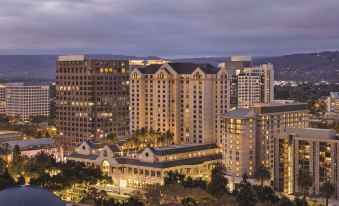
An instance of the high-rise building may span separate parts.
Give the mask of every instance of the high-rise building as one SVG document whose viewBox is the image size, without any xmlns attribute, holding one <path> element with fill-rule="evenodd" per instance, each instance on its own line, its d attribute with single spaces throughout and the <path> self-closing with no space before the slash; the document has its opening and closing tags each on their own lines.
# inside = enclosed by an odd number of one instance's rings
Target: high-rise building
<svg viewBox="0 0 339 206">
<path fill-rule="evenodd" d="M 245 56 L 234 56 L 228 61 L 224 63 L 219 64 L 219 67 L 226 69 L 230 75 L 231 82 L 230 85 L 230 104 L 231 108 L 238 108 L 245 107 L 247 108 L 257 103 L 266 103 L 274 101 L 274 72 L 272 64 L 263 64 L 257 67 L 252 66 L 252 58 Z"/>
<path fill-rule="evenodd" d="M 209 64 L 175 63 L 166 63 L 162 64 L 150 65 L 144 68 L 137 68 L 132 71 L 130 77 L 131 81 L 130 92 L 131 107 L 130 116 L 130 130 L 132 132 L 143 127 L 152 128 L 163 132 L 168 130 L 174 133 L 174 137 L 175 143 L 221 143 L 221 120 L 220 115 L 226 113 L 229 109 L 229 78 L 224 68 L 219 69 Z"/>
<path fill-rule="evenodd" d="M 48 116 L 50 113 L 49 84 L 31 83 L 17 83 L 7 83 L 5 87 L 5 114 L 8 116 L 18 117 L 24 121 L 30 120 L 29 119 L 34 116 Z M 3 89 L 2 91 L 0 96 L 3 96 Z"/>
<path fill-rule="evenodd" d="M 117 136 L 123 136 L 128 135 L 129 127 L 129 117 L 128 113 L 129 99 L 129 75 L 128 71 L 129 65 L 128 61 L 101 59 L 90 59 L 81 54 L 77 56 L 60 56 L 57 61 L 56 82 L 57 95 L 56 99 L 57 113 L 57 127 L 58 131 L 57 136 L 58 141 L 64 146 L 66 150 L 72 150 L 78 144 L 86 140 L 100 139 L 111 133 Z"/>
<path fill-rule="evenodd" d="M 6 114 L 5 113 L 6 97 L 6 85 L 4 84 L 0 84 L 0 115 Z"/>
<path fill-rule="evenodd" d="M 339 115 L 339 92 L 330 92 L 330 96 L 326 98 L 327 102 L 326 100 L 327 106 L 327 112 L 332 113 L 336 113 L 334 114 Z"/>
<path fill-rule="evenodd" d="M 339 166 L 339 140 L 335 130 L 329 129 L 299 128 L 288 128 L 287 131 L 280 136 L 275 138 L 275 152 L 274 185 L 274 189 L 280 192 L 287 194 L 301 193 L 302 189 L 298 184 L 298 176 L 301 170 L 308 172 L 313 177 L 313 184 L 309 191 L 310 194 L 315 195 L 320 195 L 320 189 L 323 183 L 327 180 L 331 181 L 335 186 L 335 198 L 338 199 L 339 195 L 339 172 L 338 174 Z"/>
<path fill-rule="evenodd" d="M 288 127 L 308 127 L 308 115 L 307 104 L 296 103 L 288 104 L 284 104 L 272 103 L 268 104 L 262 103 L 249 108 L 240 108 L 227 113 L 223 117 L 223 153 L 224 163 L 226 167 L 228 176 L 231 177 L 231 182 L 235 183 L 241 180 L 242 175 L 246 172 L 251 177 L 256 167 L 262 164 L 269 167 L 273 172 L 274 138 L 280 135 L 280 133 L 285 132 Z"/>
</svg>

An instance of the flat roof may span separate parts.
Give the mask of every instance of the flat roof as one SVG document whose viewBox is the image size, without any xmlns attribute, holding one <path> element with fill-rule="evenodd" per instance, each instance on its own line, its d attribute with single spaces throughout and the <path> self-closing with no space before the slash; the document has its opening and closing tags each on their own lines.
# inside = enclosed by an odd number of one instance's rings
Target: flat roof
<svg viewBox="0 0 339 206">
<path fill-rule="evenodd" d="M 239 108 L 232 111 L 225 113 L 227 114 L 222 115 L 223 118 L 230 119 L 244 119 L 255 118 L 256 116 L 253 109 L 243 108 Z"/>
<path fill-rule="evenodd" d="M 171 145 L 159 147 L 154 147 L 156 148 L 150 147 L 150 148 L 154 154 L 159 155 L 168 155 L 182 153 L 191 152 L 196 151 L 209 149 L 218 148 L 216 144 L 210 143 L 212 144 L 183 144 Z"/>
<path fill-rule="evenodd" d="M 11 147 L 15 147 L 13 146 L 17 145 L 21 148 L 33 147 L 38 146 L 46 145 L 50 145 L 54 144 L 55 140 L 51 138 L 39 138 L 41 139 L 25 140 L 16 140 L 8 141 L 1 144 L 3 145 L 7 144 L 10 145 Z"/>
<path fill-rule="evenodd" d="M 0 133 L 0 135 L 13 134 L 22 134 L 19 132 L 15 131 L 1 130 Z"/>
</svg>

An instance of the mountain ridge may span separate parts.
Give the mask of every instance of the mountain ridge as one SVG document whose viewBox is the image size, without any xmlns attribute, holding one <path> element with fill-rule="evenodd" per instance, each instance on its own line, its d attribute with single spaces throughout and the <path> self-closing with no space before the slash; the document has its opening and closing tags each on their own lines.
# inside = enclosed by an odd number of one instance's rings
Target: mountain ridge
<svg viewBox="0 0 339 206">
<path fill-rule="evenodd" d="M 253 64 L 257 65 L 265 63 L 271 63 L 274 65 L 275 73 L 275 79 L 278 80 L 304 81 L 315 82 L 319 82 L 323 80 L 336 83 L 339 82 L 339 51 L 323 51 L 325 52 L 313 53 L 302 53 L 268 57 L 253 57 Z M 23 81 L 28 80 L 38 81 L 42 80 L 51 81 L 55 81 L 55 65 L 58 55 L 0 55 L 0 81 Z M 230 57 L 200 57 L 196 58 L 187 58 L 173 59 L 171 61 L 201 63 L 209 63 L 216 65 L 220 62 L 226 61 Z M 97 58 L 95 57 L 126 60 L 131 59 L 140 59 L 161 58 L 153 56 L 143 57 L 125 55 L 103 54 L 87 54 L 91 58 Z"/>
</svg>

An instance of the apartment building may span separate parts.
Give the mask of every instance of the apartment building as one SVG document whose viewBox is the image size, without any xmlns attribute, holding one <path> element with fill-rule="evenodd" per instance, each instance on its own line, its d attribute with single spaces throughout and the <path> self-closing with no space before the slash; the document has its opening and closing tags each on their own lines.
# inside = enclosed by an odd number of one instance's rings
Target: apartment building
<svg viewBox="0 0 339 206">
<path fill-rule="evenodd" d="M 229 78 L 224 68 L 219 69 L 209 64 L 177 63 L 167 63 L 150 65 L 144 68 L 137 68 L 132 71 L 130 75 L 131 82 L 130 89 L 130 131 L 132 132 L 143 127 L 152 128 L 163 132 L 168 130 L 174 133 L 174 143 L 221 143 L 221 120 L 220 115 L 229 111 Z"/>
<path fill-rule="evenodd" d="M 33 83 L 23 83 L 7 83 L 5 87 L 5 114 L 8 116 L 19 117 L 23 121 L 28 121 L 31 117 L 36 116 L 48 116 L 50 113 L 49 84 Z M 2 93 L 3 96 L 3 90 Z"/>
<path fill-rule="evenodd" d="M 56 86 L 57 94 L 56 98 L 57 114 L 57 141 L 69 151 L 73 150 L 75 146 L 86 140 L 100 139 L 111 133 L 120 136 L 128 135 L 129 127 L 129 117 L 128 113 L 129 101 L 129 75 L 128 70 L 129 66 L 129 62 L 124 60 L 92 59 L 82 55 L 74 56 L 60 56 L 56 63 Z"/>
<path fill-rule="evenodd" d="M 151 147 L 144 149 L 142 152 L 135 156 L 126 156 L 118 145 L 106 145 L 98 143 L 86 141 L 77 147 L 75 152 L 71 154 L 67 157 L 67 160 L 79 161 L 84 162 L 88 165 L 99 166 L 103 172 L 112 177 L 113 184 L 120 187 L 143 188 L 147 185 L 154 184 L 164 184 L 164 178 L 167 173 L 176 171 L 191 177 L 196 178 L 200 177 L 204 179 L 209 179 L 212 168 L 215 163 L 220 162 L 222 157 L 220 149 L 214 144 L 189 144 L 173 145 L 153 148 Z"/>
<path fill-rule="evenodd" d="M 4 84 L 0 84 L 0 115 L 6 114 L 5 113 L 6 97 L 6 85 Z"/>
<path fill-rule="evenodd" d="M 227 174 L 232 182 L 236 183 L 240 181 L 242 176 L 245 172 L 251 177 L 256 167 L 262 164 L 270 168 L 273 173 L 274 151 L 274 138 L 280 135 L 280 133 L 286 132 L 286 129 L 290 127 L 308 127 L 308 115 L 307 104 L 295 103 L 288 104 L 270 103 L 271 104 L 261 103 L 249 108 L 240 108 L 227 113 L 223 117 L 223 157 L 224 163 L 227 169 Z"/>
<path fill-rule="evenodd" d="M 339 195 L 339 180 L 338 182 L 339 175 L 338 173 L 339 167 L 338 163 L 339 159 L 339 137 L 334 130 L 330 129 L 298 128 L 288 128 L 286 132 L 275 138 L 275 156 L 274 160 L 275 164 L 274 171 L 274 189 L 280 192 L 287 194 L 302 193 L 301 187 L 298 184 L 298 176 L 301 170 L 307 171 L 313 178 L 313 185 L 309 191 L 310 195 L 319 195 L 321 186 L 327 179 L 334 184 L 336 189 L 335 198 L 338 199 Z"/>
<path fill-rule="evenodd" d="M 266 103 L 274 101 L 274 70 L 272 64 L 262 64 L 255 68 L 252 64 L 252 58 L 247 56 L 232 56 L 230 60 L 224 63 L 219 64 L 219 68 L 225 68 L 229 74 L 231 79 L 230 88 L 230 108 L 239 108 L 243 107 L 247 108 L 252 106 L 257 103 Z"/>
</svg>

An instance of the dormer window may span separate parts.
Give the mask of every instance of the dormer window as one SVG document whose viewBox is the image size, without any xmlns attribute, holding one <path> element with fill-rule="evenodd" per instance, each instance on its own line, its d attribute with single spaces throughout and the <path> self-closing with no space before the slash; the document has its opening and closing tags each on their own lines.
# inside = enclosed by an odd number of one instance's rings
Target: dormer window
<svg viewBox="0 0 339 206">
<path fill-rule="evenodd" d="M 164 74 L 161 72 L 158 76 L 159 79 L 164 79 Z"/>
<path fill-rule="evenodd" d="M 147 151 L 145 154 L 146 157 L 149 157 L 149 153 Z"/>
<path fill-rule="evenodd" d="M 104 150 L 103 153 L 104 156 L 107 156 L 107 150 Z"/>
<path fill-rule="evenodd" d="M 138 74 L 137 73 L 133 73 L 133 77 L 131 78 L 135 79 L 138 79 Z"/>
<path fill-rule="evenodd" d="M 81 148 L 84 150 L 87 148 L 84 146 Z"/>
</svg>

